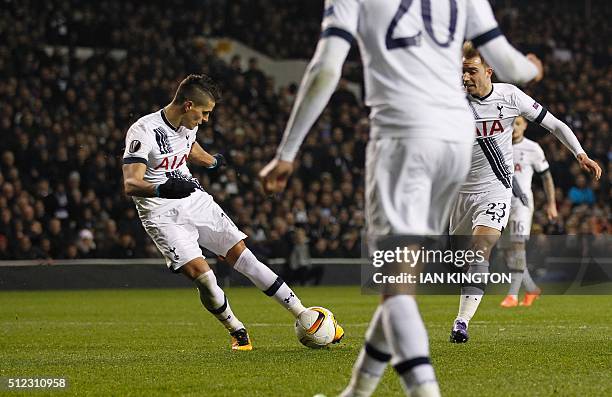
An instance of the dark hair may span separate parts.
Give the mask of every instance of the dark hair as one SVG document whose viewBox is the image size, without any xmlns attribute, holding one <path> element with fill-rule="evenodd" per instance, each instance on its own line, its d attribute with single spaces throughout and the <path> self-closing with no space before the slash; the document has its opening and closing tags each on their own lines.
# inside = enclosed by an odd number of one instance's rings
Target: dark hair
<svg viewBox="0 0 612 397">
<path fill-rule="evenodd" d="M 210 100 L 217 102 L 221 99 L 221 94 L 218 85 L 208 76 L 204 74 L 190 74 L 180 83 L 175 95 L 173 102 L 180 105 L 186 101 L 191 101 L 197 105 L 201 105 Z"/>
</svg>

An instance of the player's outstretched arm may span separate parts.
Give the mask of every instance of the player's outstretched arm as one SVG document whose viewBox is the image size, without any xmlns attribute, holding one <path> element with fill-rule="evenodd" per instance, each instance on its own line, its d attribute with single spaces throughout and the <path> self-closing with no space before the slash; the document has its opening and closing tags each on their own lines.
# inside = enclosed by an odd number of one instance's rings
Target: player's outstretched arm
<svg viewBox="0 0 612 397">
<path fill-rule="evenodd" d="M 540 81 L 543 76 L 543 67 L 541 62 L 534 54 L 524 55 L 515 49 L 506 39 L 499 28 L 488 0 L 468 0 L 468 16 L 466 38 L 469 39 L 495 71 L 500 80 L 509 82 L 524 83 L 531 81 Z"/>
<path fill-rule="evenodd" d="M 511 46 L 504 36 L 500 37 L 487 43 L 479 48 L 479 50 L 485 59 L 492 67 L 500 80 L 522 84 L 530 81 L 539 82 L 543 77 L 543 68 L 542 63 L 536 55 L 532 54 L 524 55 Z"/>
<path fill-rule="evenodd" d="M 225 158 L 222 154 L 218 154 L 212 155 L 205 151 L 198 142 L 194 142 L 191 148 L 190 153 L 187 160 L 191 163 L 211 169 L 217 169 L 225 162 Z"/>
<path fill-rule="evenodd" d="M 341 76 L 342 66 L 351 46 L 346 39 L 334 36 L 322 38 L 319 42 L 313 58 L 309 64 L 303 78 L 286 128 L 275 158 L 262 169 L 259 174 L 266 192 L 280 192 L 285 188 L 287 180 L 293 170 L 292 163 L 306 135 L 325 107 L 334 91 Z"/>
<path fill-rule="evenodd" d="M 557 210 L 555 192 L 555 188 L 553 179 L 550 170 L 546 170 L 539 176 L 541 177 L 547 201 L 546 210 L 547 216 L 549 221 L 556 219 L 558 214 Z"/>
<path fill-rule="evenodd" d="M 547 112 L 540 124 L 549 131 L 570 150 L 577 160 L 583 170 L 593 175 L 595 179 L 599 180 L 602 173 L 601 167 L 586 154 L 577 138 L 569 127 L 549 112 Z"/>
</svg>

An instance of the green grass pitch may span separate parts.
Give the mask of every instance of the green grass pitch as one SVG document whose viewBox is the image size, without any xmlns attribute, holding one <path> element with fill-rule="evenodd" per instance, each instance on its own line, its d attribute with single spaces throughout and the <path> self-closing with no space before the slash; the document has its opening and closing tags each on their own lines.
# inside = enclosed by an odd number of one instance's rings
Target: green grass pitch
<svg viewBox="0 0 612 397">
<path fill-rule="evenodd" d="M 300 345 L 295 338 L 291 315 L 254 288 L 235 288 L 226 290 L 234 311 L 248 327 L 255 349 L 251 352 L 230 352 L 228 335 L 212 316 L 202 309 L 194 289 L 17 292 L 0 292 L 0 377 L 67 377 L 70 385 L 67 391 L 37 391 L 34 395 L 90 395 L 139 396 L 168 395 L 203 396 L 311 396 L 317 393 L 335 396 L 348 381 L 352 364 L 360 348 L 368 321 L 377 303 L 377 297 L 361 295 L 359 289 L 343 287 L 296 288 L 304 304 L 325 306 L 333 311 L 346 330 L 346 338 L 340 345 L 321 350 L 310 350 Z M 420 309 L 428 328 L 433 360 L 444 396 L 612 396 L 612 298 L 608 296 L 543 296 L 533 307 L 504 310 L 498 307 L 501 296 L 487 296 L 470 326 L 471 341 L 463 346 L 448 343 L 449 328 L 457 309 L 457 296 L 429 296 L 419 298 Z M 401 395 L 398 378 L 388 369 L 375 396 Z M 12 396 L 31 394 L 5 390 L 1 394 Z"/>
</svg>

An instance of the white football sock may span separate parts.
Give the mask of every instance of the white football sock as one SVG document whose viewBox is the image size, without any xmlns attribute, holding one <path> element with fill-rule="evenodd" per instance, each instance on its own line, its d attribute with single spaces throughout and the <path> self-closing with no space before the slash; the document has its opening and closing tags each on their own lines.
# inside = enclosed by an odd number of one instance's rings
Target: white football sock
<svg viewBox="0 0 612 397">
<path fill-rule="evenodd" d="M 483 290 L 470 286 L 462 287 L 461 290 L 459 309 L 456 320 L 464 321 L 467 326 L 474 315 L 482 299 L 483 294 Z"/>
<path fill-rule="evenodd" d="M 519 251 L 512 251 L 508 256 L 508 261 L 507 265 L 511 272 L 511 282 L 508 294 L 514 296 L 515 299 L 518 299 L 518 295 L 523 277 L 524 270 L 526 267 L 526 260 L 525 262 L 526 255 L 524 249 Z"/>
<path fill-rule="evenodd" d="M 427 332 L 422 320 L 414 297 L 406 295 L 398 295 L 386 299 L 383 304 L 383 324 L 385 335 L 393 356 L 392 363 L 401 380 L 404 389 L 408 395 L 419 385 L 430 383 L 437 383 L 434 370 L 429 360 L 429 345 Z"/>
<path fill-rule="evenodd" d="M 340 397 L 369 397 L 375 390 L 384 372 L 391 357 L 384 333 L 382 321 L 382 307 L 380 304 L 374 313 L 365 337 L 365 343 L 361 350 L 353 367 L 351 379 L 348 385 L 340 395 Z"/>
<path fill-rule="evenodd" d="M 456 320 L 463 320 L 467 326 L 475 313 L 484 295 L 484 286 L 479 286 L 472 285 L 468 286 L 461 287 L 461 294 L 458 314 Z M 489 265 L 488 261 L 484 261 L 481 263 L 471 263 L 468 273 L 489 273 Z"/>
<path fill-rule="evenodd" d="M 232 310 L 222 289 L 217 284 L 216 277 L 213 271 L 209 270 L 198 277 L 194 282 L 199 290 L 200 300 L 204 307 L 216 317 L 225 327 L 228 331 L 233 332 L 244 327 L 243 323 L 238 320 L 232 311 Z"/>
<path fill-rule="evenodd" d="M 249 249 L 245 249 L 241 254 L 235 264 L 234 269 L 247 277 L 256 286 L 267 295 L 274 298 L 280 304 L 287 309 L 296 317 L 305 309 L 300 300 L 287 284 L 269 268 L 257 259 L 253 253 Z"/>
<path fill-rule="evenodd" d="M 522 281 L 526 291 L 529 293 L 533 293 L 539 290 L 539 288 L 535 283 L 533 280 L 527 267 L 525 267 L 525 268 Z"/>
<path fill-rule="evenodd" d="M 522 272 L 511 271 L 511 280 L 510 287 L 507 294 L 512 296 L 516 299 L 518 300 L 518 295 L 522 281 Z"/>
</svg>

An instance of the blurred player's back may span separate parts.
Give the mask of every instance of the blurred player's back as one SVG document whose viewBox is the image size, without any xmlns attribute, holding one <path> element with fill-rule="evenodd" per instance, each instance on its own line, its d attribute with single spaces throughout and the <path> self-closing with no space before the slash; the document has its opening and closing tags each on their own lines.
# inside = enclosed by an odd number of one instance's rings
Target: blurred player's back
<svg viewBox="0 0 612 397">
<path fill-rule="evenodd" d="M 423 136 L 432 137 L 432 128 L 439 139 L 451 141 L 471 142 L 473 138 L 473 129 L 460 128 L 454 129 L 447 127 L 455 125 L 461 127 L 474 123 L 467 108 L 464 93 L 457 78 L 461 73 L 461 51 L 468 18 L 467 0 L 432 2 L 427 0 L 399 1 L 361 0 L 357 36 L 364 68 L 366 91 L 366 104 L 372 108 L 372 137 L 376 138 L 382 134 L 386 136 L 406 137 L 408 129 L 410 136 Z M 343 10 L 336 4 L 323 23 L 338 27 L 335 17 L 341 20 Z M 441 125 L 447 128 L 435 129 Z"/>
</svg>

